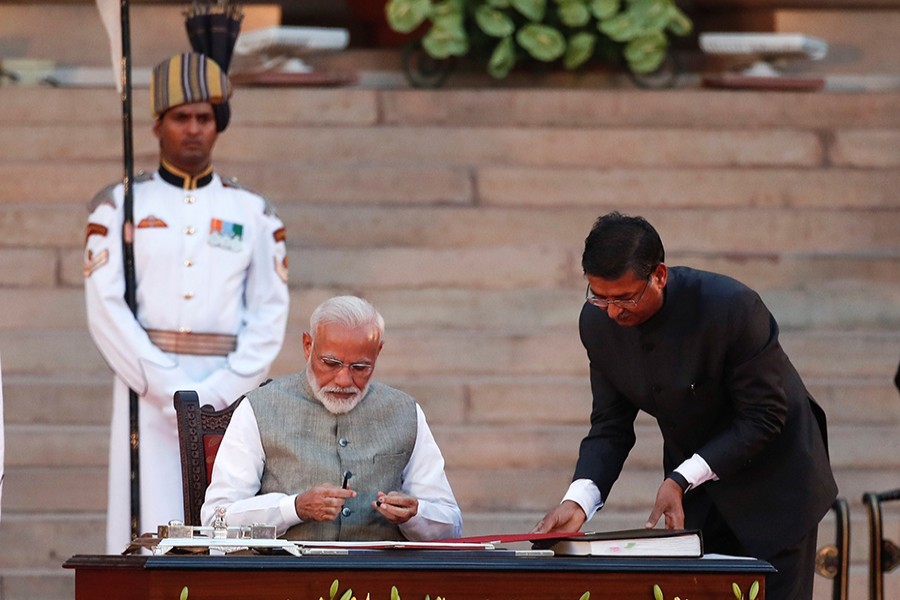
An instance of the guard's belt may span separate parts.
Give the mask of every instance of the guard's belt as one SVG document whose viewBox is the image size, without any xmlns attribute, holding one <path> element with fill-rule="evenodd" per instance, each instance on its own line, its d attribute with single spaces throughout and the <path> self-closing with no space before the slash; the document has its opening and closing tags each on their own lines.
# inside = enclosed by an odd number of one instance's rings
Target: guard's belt
<svg viewBox="0 0 900 600">
<path fill-rule="evenodd" d="M 190 355 L 225 356 L 234 351 L 237 345 L 237 339 L 236 335 L 221 334 L 197 333 L 149 329 L 146 331 L 151 341 L 158 347 L 166 352 Z"/>
</svg>

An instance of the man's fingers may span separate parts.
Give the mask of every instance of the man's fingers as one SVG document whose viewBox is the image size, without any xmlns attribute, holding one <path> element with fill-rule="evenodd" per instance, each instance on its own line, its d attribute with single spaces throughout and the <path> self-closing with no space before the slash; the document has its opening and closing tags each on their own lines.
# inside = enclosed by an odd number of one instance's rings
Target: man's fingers
<svg viewBox="0 0 900 600">
<path fill-rule="evenodd" d="M 547 530 L 545 523 L 543 519 L 537 523 L 533 528 L 530 533 L 545 533 Z"/>
<path fill-rule="evenodd" d="M 389 521 L 396 524 L 401 524 L 408 521 L 416 515 L 418 510 L 418 498 L 395 492 L 391 492 L 386 494 L 379 492 L 373 505 L 376 510 L 385 518 Z"/>
</svg>

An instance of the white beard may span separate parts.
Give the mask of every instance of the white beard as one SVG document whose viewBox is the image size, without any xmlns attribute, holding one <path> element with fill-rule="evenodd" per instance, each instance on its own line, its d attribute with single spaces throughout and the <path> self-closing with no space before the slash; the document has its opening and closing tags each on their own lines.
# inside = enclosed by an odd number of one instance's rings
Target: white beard
<svg viewBox="0 0 900 600">
<path fill-rule="evenodd" d="M 308 361 L 306 372 L 307 380 L 314 397 L 332 414 L 344 414 L 350 412 L 360 402 L 367 392 L 369 387 L 368 382 L 362 390 L 355 386 L 347 388 L 335 386 L 321 387 L 316 380 Z M 333 396 L 334 393 L 353 393 L 353 396 L 348 398 Z"/>
</svg>

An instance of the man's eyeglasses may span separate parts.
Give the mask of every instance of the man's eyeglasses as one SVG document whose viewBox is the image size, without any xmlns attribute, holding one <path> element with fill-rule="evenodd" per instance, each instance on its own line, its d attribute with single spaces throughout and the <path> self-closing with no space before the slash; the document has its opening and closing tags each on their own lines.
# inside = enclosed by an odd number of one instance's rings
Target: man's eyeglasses
<svg viewBox="0 0 900 600">
<path fill-rule="evenodd" d="M 634 308 L 641 300 L 651 280 L 649 276 L 641 291 L 636 298 L 630 299 L 625 299 L 611 300 L 597 297 L 591 289 L 590 284 L 587 285 L 585 301 L 604 310 L 611 305 L 622 308 Z"/>
<path fill-rule="evenodd" d="M 330 357 L 318 357 L 318 359 L 327 372 L 338 372 L 345 367 L 349 368 L 352 375 L 368 375 L 373 370 L 374 365 L 366 363 L 353 363 L 347 364 L 337 359 Z"/>
</svg>

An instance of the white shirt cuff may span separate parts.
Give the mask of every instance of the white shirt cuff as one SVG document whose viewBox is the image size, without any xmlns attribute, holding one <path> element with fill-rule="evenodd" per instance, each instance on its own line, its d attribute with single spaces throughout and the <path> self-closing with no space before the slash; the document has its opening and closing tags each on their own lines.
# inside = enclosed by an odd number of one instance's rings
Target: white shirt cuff
<svg viewBox="0 0 900 600">
<path fill-rule="evenodd" d="M 580 479 L 572 482 L 569 487 L 562 501 L 570 500 L 577 503 L 581 507 L 585 514 L 587 520 L 590 520 L 594 515 L 603 505 L 601 494 L 595 483 L 589 479 Z"/>
<path fill-rule="evenodd" d="M 288 528 L 303 522 L 303 521 L 297 514 L 295 506 L 297 495 L 287 495 L 279 500 L 278 508 L 284 523 Z"/>
<path fill-rule="evenodd" d="M 686 460 L 674 470 L 681 474 L 689 483 L 688 489 L 696 487 L 707 481 L 714 480 L 718 480 L 718 476 L 713 471 L 702 457 L 695 453 L 692 457 Z"/>
</svg>

